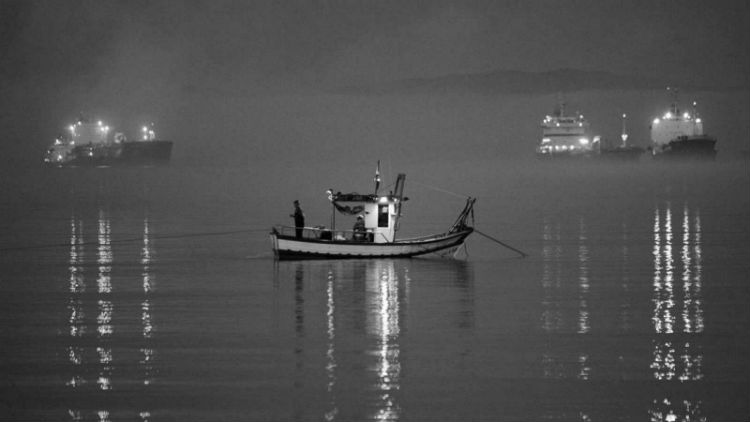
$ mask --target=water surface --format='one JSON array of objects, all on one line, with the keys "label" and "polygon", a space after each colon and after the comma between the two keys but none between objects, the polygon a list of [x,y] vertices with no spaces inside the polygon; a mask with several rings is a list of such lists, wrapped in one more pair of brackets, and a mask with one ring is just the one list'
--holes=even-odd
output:
[{"label": "water surface", "polygon": [[[709,421],[745,420],[750,412],[750,311],[747,305],[750,295],[750,179],[745,162],[660,167],[650,162],[618,166],[535,163],[479,165],[466,169],[461,178],[442,178],[421,168],[408,169],[404,235],[423,234],[448,228],[463,205],[462,193],[477,196],[476,228],[530,254],[526,260],[484,237],[473,235],[458,260],[431,259],[276,262],[267,235],[271,224],[288,222],[292,199],[300,199],[311,225],[331,222],[325,189],[348,190],[343,181],[314,183],[302,169],[202,168],[33,170],[3,183],[0,272],[1,420],[157,421],[162,420],[306,420]],[[355,189],[365,191],[371,176],[368,169]]]}]

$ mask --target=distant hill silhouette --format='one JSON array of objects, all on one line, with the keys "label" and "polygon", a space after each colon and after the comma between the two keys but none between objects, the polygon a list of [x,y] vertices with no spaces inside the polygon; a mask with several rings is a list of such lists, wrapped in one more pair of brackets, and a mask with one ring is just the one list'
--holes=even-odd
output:
[{"label": "distant hill silhouette", "polygon": [[539,94],[588,90],[630,90],[663,89],[668,86],[677,86],[682,89],[718,91],[744,88],[740,87],[718,86],[708,86],[690,81],[676,81],[672,79],[616,74],[604,71],[592,71],[565,68],[546,72],[529,72],[510,70],[498,70],[480,73],[454,74],[430,78],[410,78],[380,84],[351,86],[338,89],[336,92],[354,94],[382,94],[448,92],[470,92],[492,94]]}]

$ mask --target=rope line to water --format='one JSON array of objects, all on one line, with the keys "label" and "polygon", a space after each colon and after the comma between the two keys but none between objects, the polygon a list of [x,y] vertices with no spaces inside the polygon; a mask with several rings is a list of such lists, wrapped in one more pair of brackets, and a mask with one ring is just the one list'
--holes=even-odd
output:
[{"label": "rope line to water", "polygon": [[[267,232],[269,229],[241,229],[237,230],[212,232],[189,233],[166,235],[156,235],[148,236],[148,240],[174,239],[178,239],[196,237],[218,236],[244,233],[261,232]],[[0,248],[0,252],[9,251],[31,250],[38,249],[52,248],[76,246],[84,246],[99,245],[100,241],[95,241],[77,242],[72,244],[68,242],[64,243],[48,244],[28,246],[6,247]],[[114,239],[107,242],[110,244],[123,243],[127,243],[143,241],[143,236],[138,237],[122,239]]]},{"label": "rope line to water", "polygon": [[430,185],[422,183],[417,181],[411,180],[410,183],[412,183],[431,189],[452,195],[457,197],[464,198],[470,198],[470,196],[449,191],[445,189]]},{"label": "rope line to water", "polygon": [[524,252],[509,245],[499,240],[480,231],[475,228],[474,232],[483,236],[488,239],[501,245],[519,254],[523,258],[525,258],[529,255]]}]

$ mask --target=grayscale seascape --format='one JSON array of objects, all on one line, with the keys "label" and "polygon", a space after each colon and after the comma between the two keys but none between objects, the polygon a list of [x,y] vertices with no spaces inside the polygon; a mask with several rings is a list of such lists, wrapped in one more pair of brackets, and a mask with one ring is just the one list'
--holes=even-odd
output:
[{"label": "grayscale seascape", "polygon": [[[742,0],[699,1],[595,0],[0,0],[0,422],[75,421],[111,422],[226,421],[750,422],[750,2]],[[287,260],[275,258],[356,253],[419,254],[429,247],[451,252],[467,239],[449,258]],[[295,202],[305,216],[305,238],[294,229]],[[332,213],[340,205],[354,214]]]}]

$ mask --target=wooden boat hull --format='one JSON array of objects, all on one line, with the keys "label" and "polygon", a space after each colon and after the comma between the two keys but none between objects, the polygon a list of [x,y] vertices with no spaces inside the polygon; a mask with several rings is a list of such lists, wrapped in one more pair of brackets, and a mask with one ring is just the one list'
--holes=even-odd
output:
[{"label": "wooden boat hull", "polygon": [[282,235],[274,229],[270,235],[275,256],[279,259],[317,259],[396,258],[401,257],[406,258],[429,254],[437,254],[447,256],[453,254],[464,242],[467,237],[474,231],[471,227],[459,231],[415,239],[402,240],[388,243],[359,242],[347,240],[325,240],[305,238],[300,239],[293,236]]}]

